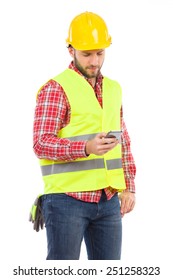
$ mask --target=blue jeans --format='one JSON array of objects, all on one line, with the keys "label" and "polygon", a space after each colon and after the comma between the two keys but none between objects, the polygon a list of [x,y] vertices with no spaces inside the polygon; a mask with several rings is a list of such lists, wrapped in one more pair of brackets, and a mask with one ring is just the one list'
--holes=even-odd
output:
[{"label": "blue jeans", "polygon": [[50,194],[42,196],[42,206],[46,229],[48,253],[47,260],[78,260],[80,257],[81,244],[84,237],[87,251],[88,259],[91,260],[119,260],[121,256],[122,230],[122,223],[120,211],[120,207],[118,195],[115,195],[111,200],[107,200],[104,191],[103,192],[99,203],[90,203],[77,200],[65,194]]}]

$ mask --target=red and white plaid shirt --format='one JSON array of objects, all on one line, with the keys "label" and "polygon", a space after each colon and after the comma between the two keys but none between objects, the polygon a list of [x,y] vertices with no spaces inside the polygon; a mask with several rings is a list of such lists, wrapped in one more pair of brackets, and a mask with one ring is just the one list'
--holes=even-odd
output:
[{"label": "red and white plaid shirt", "polygon": [[[79,158],[87,157],[85,153],[85,147],[86,141],[71,141],[67,139],[58,138],[57,135],[59,130],[66,126],[70,122],[71,110],[70,105],[66,95],[62,87],[54,80],[49,80],[41,89],[38,95],[36,104],[34,121],[33,142],[34,142],[33,149],[38,158],[43,159],[57,160],[70,161]],[[130,147],[130,140],[123,117],[122,108],[121,111],[122,147],[122,161],[127,191],[135,192],[135,185],[134,181],[136,172],[136,168]],[[87,202],[94,202],[98,203],[102,194],[102,190],[93,191],[81,192],[72,192],[67,194],[77,199]],[[100,106],[102,106],[102,82],[103,76],[100,74],[97,78],[96,84],[94,90]],[[115,194],[116,190],[108,186],[105,190],[108,201]],[[72,62],[70,63],[69,68],[74,70],[80,75],[82,75]],[[85,78],[90,84],[92,87],[91,81],[85,77]]]}]

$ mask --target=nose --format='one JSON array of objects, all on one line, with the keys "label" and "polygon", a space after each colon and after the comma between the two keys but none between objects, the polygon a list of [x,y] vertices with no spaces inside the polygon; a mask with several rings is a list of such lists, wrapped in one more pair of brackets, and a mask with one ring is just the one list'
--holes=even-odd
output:
[{"label": "nose", "polygon": [[92,54],[90,62],[93,66],[97,66],[98,64],[98,55],[96,54]]}]

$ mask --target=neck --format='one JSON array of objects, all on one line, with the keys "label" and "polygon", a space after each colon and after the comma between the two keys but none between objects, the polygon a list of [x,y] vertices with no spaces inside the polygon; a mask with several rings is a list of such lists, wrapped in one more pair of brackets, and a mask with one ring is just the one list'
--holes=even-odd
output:
[{"label": "neck", "polygon": [[87,79],[89,80],[93,87],[94,89],[96,82],[96,78],[91,78]]}]

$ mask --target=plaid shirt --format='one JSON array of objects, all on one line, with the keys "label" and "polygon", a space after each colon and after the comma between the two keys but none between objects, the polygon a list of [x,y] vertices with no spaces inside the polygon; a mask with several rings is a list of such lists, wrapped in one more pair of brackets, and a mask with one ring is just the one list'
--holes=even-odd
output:
[{"label": "plaid shirt", "polygon": [[[86,141],[71,141],[67,139],[58,138],[57,135],[59,130],[66,126],[70,122],[71,110],[70,105],[66,95],[62,87],[58,83],[53,80],[49,80],[41,89],[38,95],[37,102],[35,110],[33,138],[34,145],[33,146],[34,151],[38,158],[43,159],[70,161],[79,158],[87,157],[85,153],[85,149]],[[136,168],[130,147],[130,139],[123,118],[122,108],[121,110],[122,146],[122,161],[127,191],[135,192],[135,186],[134,181],[136,172]],[[81,192],[72,192],[67,194],[77,199],[87,202],[94,202],[98,203],[102,194],[102,190],[93,191]],[[100,74],[97,78],[96,84],[94,90],[98,101],[101,107],[102,105],[102,82],[103,76]],[[108,201],[115,194],[116,190],[108,186],[105,190]],[[70,63],[69,68],[74,70],[80,75],[82,75],[72,62]],[[91,81],[85,77],[85,78],[92,87]]]}]

